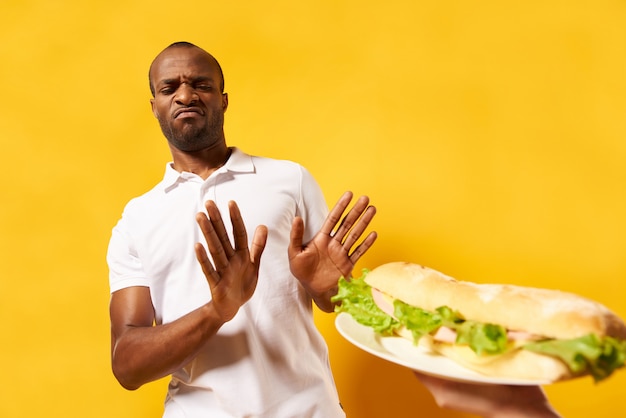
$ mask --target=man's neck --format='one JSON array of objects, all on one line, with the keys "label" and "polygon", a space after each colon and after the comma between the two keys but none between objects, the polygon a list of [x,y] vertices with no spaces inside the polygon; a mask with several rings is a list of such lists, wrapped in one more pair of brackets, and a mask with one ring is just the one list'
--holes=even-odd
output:
[{"label": "man's neck", "polygon": [[196,174],[205,180],[215,171],[225,164],[231,154],[231,149],[227,147],[225,143],[222,143],[213,147],[198,151],[192,152],[185,152],[170,146],[173,159],[173,168],[179,172],[188,172]]}]

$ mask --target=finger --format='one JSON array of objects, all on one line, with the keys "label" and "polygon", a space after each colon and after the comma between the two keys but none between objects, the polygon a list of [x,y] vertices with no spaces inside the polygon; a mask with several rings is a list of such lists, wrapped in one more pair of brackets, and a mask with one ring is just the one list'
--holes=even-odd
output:
[{"label": "finger", "polygon": [[348,206],[353,196],[352,192],[348,191],[343,194],[329,213],[320,231],[323,234],[331,236],[333,230],[337,225],[340,221],[344,211]]},{"label": "finger", "polygon": [[224,250],[224,248],[214,228],[213,224],[209,219],[205,213],[198,213],[196,216],[196,220],[204,236],[210,253],[213,259],[214,267],[219,270],[227,266],[228,264],[228,258]]},{"label": "finger", "polygon": [[228,205],[233,231],[234,242],[236,251],[244,250],[248,252],[248,245],[247,234],[246,230],[241,214],[237,205],[234,201],[229,201]]},{"label": "finger", "polygon": [[301,217],[295,217],[292,223],[292,226],[290,234],[290,242],[288,250],[288,254],[290,259],[297,255],[302,251],[304,231],[304,223]]},{"label": "finger", "polygon": [[220,246],[221,246],[226,256],[229,258],[234,254],[234,250],[232,246],[225,226],[220,212],[216,205],[214,201],[209,200],[205,204],[206,209],[210,220],[217,237],[218,237]]},{"label": "finger", "polygon": [[268,233],[268,227],[261,225],[256,228],[252,239],[249,256],[254,269],[254,274],[250,275],[245,285],[246,291],[252,293],[255,289],[258,282],[258,278],[260,266],[260,260],[266,244]]},{"label": "finger", "polygon": [[199,243],[196,243],[194,249],[195,249],[196,257],[208,282],[211,289],[215,287],[219,281],[219,277],[216,273],[214,268],[209,258],[203,245]]},{"label": "finger", "polygon": [[367,236],[363,242],[358,246],[355,249],[349,257],[352,264],[356,264],[359,259],[370,249],[376,240],[378,236],[376,232],[372,231]]},{"label": "finger", "polygon": [[[352,246],[358,241],[369,225],[376,213],[376,208],[373,206],[369,206],[363,211],[359,212],[359,218],[353,223],[352,219],[346,221],[347,226],[352,228],[345,231],[346,236],[343,246],[349,253]],[[338,231],[336,235],[339,236],[340,232]],[[344,235],[344,231],[340,233]],[[346,218],[348,218],[349,214]]]},{"label": "finger", "polygon": [[267,226],[261,225],[256,228],[252,241],[250,248],[250,257],[257,271],[258,271],[260,264],[260,259],[265,247],[267,241],[268,231]]},{"label": "finger", "polygon": [[361,196],[356,202],[352,208],[342,220],[340,224],[333,235],[334,239],[340,242],[344,241],[344,238],[349,232],[357,222],[363,213],[367,210],[369,203],[369,198],[366,196]]}]

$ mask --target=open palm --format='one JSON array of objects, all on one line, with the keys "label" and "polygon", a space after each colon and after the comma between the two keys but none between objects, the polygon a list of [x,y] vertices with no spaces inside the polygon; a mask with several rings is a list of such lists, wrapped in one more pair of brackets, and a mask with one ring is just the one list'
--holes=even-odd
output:
[{"label": "open palm", "polygon": [[212,296],[212,303],[220,316],[225,321],[232,319],[240,308],[253,294],[257,284],[260,260],[267,238],[267,228],[263,226],[257,227],[249,250],[246,230],[238,208],[234,201],[229,202],[229,209],[231,221],[233,226],[234,248],[231,244],[219,211],[214,202],[208,201],[206,205],[208,216],[202,213],[197,215],[197,221],[205,237],[213,262],[209,258],[203,246],[198,243],[195,248],[197,258],[208,281]]},{"label": "open palm", "polygon": [[376,232],[370,232],[360,244],[353,248],[361,237],[376,213],[375,207],[369,205],[369,198],[365,196],[360,197],[350,211],[342,218],[344,212],[352,200],[352,192],[346,192],[338,201],[328,215],[320,231],[307,243],[303,245],[304,224],[301,218],[294,219],[291,234],[291,240],[289,248],[289,258],[291,271],[314,299],[320,308],[327,311],[333,309],[329,299],[335,292],[339,277],[351,277],[352,270],[359,259],[373,244],[377,237]]}]

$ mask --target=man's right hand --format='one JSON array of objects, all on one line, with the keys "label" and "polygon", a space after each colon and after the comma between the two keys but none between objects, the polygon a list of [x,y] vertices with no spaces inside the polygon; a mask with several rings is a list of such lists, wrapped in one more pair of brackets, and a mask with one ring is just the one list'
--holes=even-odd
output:
[{"label": "man's right hand", "polygon": [[248,247],[247,232],[238,207],[234,201],[230,201],[228,206],[233,229],[234,243],[234,249],[231,243],[221,216],[218,209],[213,201],[207,201],[205,205],[208,214],[200,213],[195,217],[206,240],[213,262],[209,258],[203,244],[197,243],[195,247],[196,256],[207,279],[211,291],[213,308],[219,317],[226,323],[234,317],[238,310],[253,294],[257,283],[261,256],[265,247],[268,233],[266,226],[259,226],[255,231],[250,249]]}]

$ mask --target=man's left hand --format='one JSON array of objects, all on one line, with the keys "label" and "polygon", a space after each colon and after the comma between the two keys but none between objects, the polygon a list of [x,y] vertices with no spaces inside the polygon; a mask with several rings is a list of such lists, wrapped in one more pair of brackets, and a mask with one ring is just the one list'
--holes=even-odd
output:
[{"label": "man's left hand", "polygon": [[338,201],[328,215],[321,229],[310,242],[303,244],[304,226],[302,218],[296,217],[293,222],[288,252],[291,271],[313,298],[320,309],[329,312],[333,310],[333,305],[330,301],[330,297],[336,293],[337,283],[341,276],[349,278],[356,263],[360,258],[373,244],[377,237],[375,232],[370,232],[360,244],[353,248],[365,231],[376,213],[375,207],[369,205],[369,197],[361,196],[347,214],[343,216],[351,201],[353,196],[351,192],[346,192]]}]

